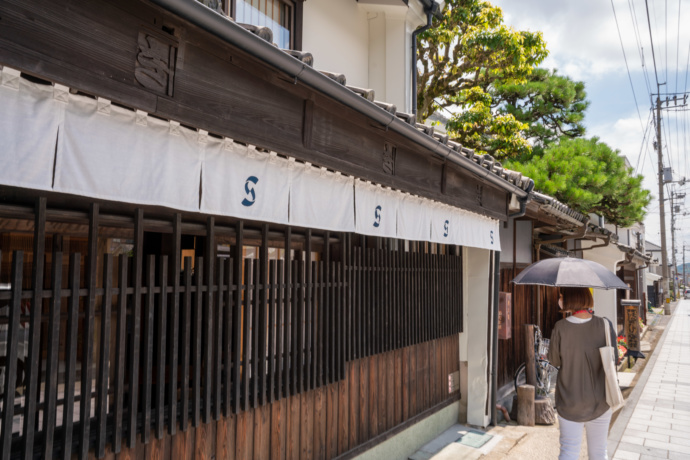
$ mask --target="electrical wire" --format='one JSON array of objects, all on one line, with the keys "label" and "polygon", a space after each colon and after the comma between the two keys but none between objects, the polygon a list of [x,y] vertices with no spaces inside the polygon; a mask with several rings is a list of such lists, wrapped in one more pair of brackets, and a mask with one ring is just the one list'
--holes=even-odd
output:
[{"label": "electrical wire", "polygon": [[688,154],[687,156],[688,148],[688,133],[687,129],[688,121],[688,116],[687,112],[683,112],[683,151],[686,155],[683,155],[683,177],[688,177]]},{"label": "electrical wire", "polygon": [[636,11],[633,0],[628,0],[628,8],[631,16],[631,20],[636,41],[639,52],[641,63],[643,70],[643,74],[648,95],[652,94],[648,73],[648,68],[645,63],[644,55],[644,51],[643,47],[641,43],[641,34],[639,28],[639,24]]},{"label": "electrical wire", "polygon": [[678,82],[679,60],[680,38],[680,28],[681,6],[681,0],[679,0],[677,28],[677,32],[676,63],[676,77],[675,92],[678,92]]},{"label": "electrical wire", "polygon": [[664,144],[664,150],[667,160],[668,167],[670,167],[673,173],[673,165],[671,153],[671,149],[670,147],[672,142],[670,126],[670,122],[663,122],[661,127],[665,128],[665,132],[662,131],[665,137],[663,144]]},{"label": "electrical wire", "polygon": [[[686,127],[688,123],[688,116],[684,112],[685,123],[683,124],[683,128],[685,135],[685,149],[682,151],[686,153],[683,155],[683,159],[685,162],[684,177],[688,177],[688,152],[687,135],[687,131]],[[688,44],[688,56],[685,65],[685,85],[683,89],[683,93],[687,95],[688,87],[688,71],[690,68],[690,44]]]},{"label": "electrical wire", "polygon": [[[649,160],[652,172],[653,171],[657,171],[657,174],[654,175],[658,177],[658,167],[654,159],[650,153],[649,152],[649,144],[647,144],[645,151],[646,156]],[[656,135],[656,130],[657,122],[656,118],[652,116],[652,125],[654,129]],[[653,108],[652,111],[653,113]]]},{"label": "electrical wire", "polygon": [[643,124],[636,95],[628,64],[626,55],[618,22],[614,4],[612,0],[611,0],[611,4],[618,33],[622,51],[625,63],[634,100],[640,123],[641,130],[644,130],[644,124]]},{"label": "electrical wire", "polygon": [[668,45],[668,0],[665,0],[664,14],[665,24],[664,28],[665,30],[665,41],[664,45],[665,51],[665,82],[668,84]]},{"label": "electrical wire", "polygon": [[647,14],[647,18],[649,31],[650,41],[652,52],[653,61],[654,67],[655,80],[658,88],[659,84],[658,73],[657,71],[656,60],[653,41],[652,34],[652,30],[650,18],[649,13],[648,0],[645,0],[645,5]]},{"label": "electrical wire", "polygon": [[643,133],[643,137],[639,154],[638,153],[637,163],[635,169],[635,174],[639,174],[639,168],[643,154],[643,150],[646,146],[648,149],[647,136],[651,130],[649,129],[653,124],[653,112],[650,108],[650,111],[648,119],[647,124]]},{"label": "electrical wire", "polygon": [[[678,125],[678,113],[674,113],[675,129],[676,150],[674,150],[678,153],[680,152],[679,143],[680,131]],[[677,166],[676,171],[680,171],[680,154],[676,155],[676,164]]]}]

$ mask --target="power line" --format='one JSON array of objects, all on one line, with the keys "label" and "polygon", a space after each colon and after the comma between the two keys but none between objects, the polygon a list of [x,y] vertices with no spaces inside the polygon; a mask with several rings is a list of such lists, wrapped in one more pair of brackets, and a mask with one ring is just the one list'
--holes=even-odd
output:
[{"label": "power line", "polygon": [[[651,170],[656,170],[657,166],[655,165],[654,160],[651,154],[649,154],[649,144],[647,144],[646,147],[645,151],[645,155],[649,160],[651,168]],[[655,136],[656,134],[656,117],[652,116],[652,126],[654,127],[655,131]],[[653,107],[651,110],[653,115]]]},{"label": "power line", "polygon": [[642,130],[644,130],[644,125],[642,121],[638,103],[637,100],[636,95],[629,68],[620,30],[614,5],[613,0],[611,0],[611,5],[612,7],[621,46],[628,75],[631,87],[638,116]]},{"label": "power line", "polygon": [[640,57],[641,63],[643,70],[643,74],[648,94],[652,95],[651,94],[652,92],[649,80],[648,72],[644,57],[644,50],[641,43],[641,35],[639,29],[639,25],[636,10],[634,4],[632,0],[628,0],[628,6],[631,17],[631,21],[633,25],[633,29],[635,36]]},{"label": "power line", "polygon": [[688,133],[687,129],[688,121],[688,114],[684,112],[683,115],[683,154],[684,152],[683,159],[683,177],[688,177],[688,154],[687,156],[688,148]]},{"label": "power line", "polygon": [[685,81],[684,92],[687,92],[688,84],[688,71],[690,67],[690,45],[689,43],[688,51],[688,55],[686,65],[686,70]]},{"label": "power line", "polygon": [[675,91],[678,92],[678,81],[679,61],[679,53],[680,45],[679,47],[680,39],[680,26],[681,4],[681,0],[679,0],[678,16],[677,37],[677,49],[676,70],[676,80]]},{"label": "power line", "polygon": [[[639,174],[639,168],[643,154],[644,153],[646,156],[646,150],[648,150],[647,136],[650,131],[649,129],[653,124],[653,112],[650,108],[650,111],[647,123],[646,128],[644,129],[642,142],[635,169],[635,174]],[[645,151],[643,152],[643,148]]]},{"label": "power line", "polygon": [[680,154],[679,141],[679,137],[680,131],[678,127],[678,114],[674,114],[674,118],[676,129],[675,128],[676,149],[677,165],[678,167],[677,169],[680,173]]},{"label": "power line", "polygon": [[[685,142],[685,148],[683,151],[683,159],[685,163],[684,173],[683,176],[688,178],[688,142],[687,144],[688,137],[688,133],[686,127],[688,123],[688,116],[684,113],[683,115],[685,122],[683,125],[683,131]],[[685,65],[685,86],[683,89],[683,93],[687,92],[688,88],[688,69],[690,69],[690,44],[688,44],[688,56]]]},{"label": "power line", "polygon": [[648,0],[645,0],[645,4],[647,15],[648,28],[649,28],[650,41],[652,52],[653,62],[654,68],[655,80],[658,88],[659,82],[657,69],[655,55],[652,33],[651,23],[649,15]]},{"label": "power line", "polygon": [[666,58],[664,61],[665,72],[666,78],[666,83],[668,83],[668,0],[664,0],[664,32],[666,35],[664,42],[664,50],[666,54]]},{"label": "power line", "polygon": [[671,153],[671,144],[672,140],[671,135],[670,123],[666,122],[662,122],[662,127],[666,129],[664,134],[666,138],[663,143],[665,147],[665,152],[667,157],[668,165],[669,167],[673,168],[673,165]]}]

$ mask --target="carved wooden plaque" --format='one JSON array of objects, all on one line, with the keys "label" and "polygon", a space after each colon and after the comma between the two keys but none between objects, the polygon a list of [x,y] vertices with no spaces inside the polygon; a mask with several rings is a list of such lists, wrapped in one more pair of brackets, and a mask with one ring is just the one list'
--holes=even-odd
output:
[{"label": "carved wooden plaque", "polygon": [[396,147],[387,141],[384,145],[383,158],[383,171],[388,174],[393,175],[395,174],[395,159]]},{"label": "carved wooden plaque", "polygon": [[138,52],[135,65],[135,80],[144,87],[154,92],[169,96],[173,96],[173,85],[177,45],[175,41],[169,38],[151,31],[145,30],[139,32],[138,43]]},{"label": "carved wooden plaque", "polygon": [[482,206],[483,200],[483,185],[476,185],[476,193],[475,197],[477,205]]}]

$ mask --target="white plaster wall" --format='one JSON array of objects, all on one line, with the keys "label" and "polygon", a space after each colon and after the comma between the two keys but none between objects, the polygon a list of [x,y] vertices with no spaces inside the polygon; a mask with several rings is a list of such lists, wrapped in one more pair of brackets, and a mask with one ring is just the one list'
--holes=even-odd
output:
[{"label": "white plaster wall", "polygon": [[373,89],[377,100],[395,104],[399,111],[411,112],[411,33],[426,22],[420,0],[410,0],[407,6],[402,0],[398,3],[348,0],[308,0],[304,4],[303,50],[313,53],[315,69],[345,74],[349,85]]},{"label": "white plaster wall", "polygon": [[[625,260],[624,254],[615,245],[611,244],[607,246],[587,251],[583,251],[583,259],[590,260],[599,263],[616,274],[616,265]],[[617,329],[616,294],[616,290],[608,290],[594,289],[593,293],[595,308],[595,314],[598,316],[604,316],[610,320]],[[582,241],[582,248],[591,247],[594,243],[587,241]]]},{"label": "white plaster wall", "polygon": [[533,238],[532,240],[533,225],[532,221],[516,221],[517,231],[516,233],[517,249],[516,255],[517,263],[522,263],[531,264],[533,261]]},{"label": "white plaster wall", "polygon": [[513,263],[513,229],[516,225],[516,249],[515,253],[516,257],[516,263],[521,263],[532,264],[532,250],[533,246],[532,237],[532,221],[518,221],[514,219],[509,219],[507,226],[501,224],[499,230],[501,246],[501,263]]},{"label": "white plaster wall", "polygon": [[487,340],[490,305],[489,293],[490,267],[491,251],[472,248],[464,248],[463,258],[464,288],[463,328],[464,332],[460,334],[460,361],[467,361],[467,423],[479,426],[487,426],[490,420],[489,414],[486,413],[486,402],[490,395],[490,384],[487,380],[487,373],[491,362],[487,352]]},{"label": "white plaster wall", "polygon": [[315,69],[345,74],[349,85],[369,88],[368,64],[369,44],[369,29],[366,10],[360,8],[356,0],[309,0],[304,2],[303,31],[303,50],[313,53],[314,59],[314,65]]}]

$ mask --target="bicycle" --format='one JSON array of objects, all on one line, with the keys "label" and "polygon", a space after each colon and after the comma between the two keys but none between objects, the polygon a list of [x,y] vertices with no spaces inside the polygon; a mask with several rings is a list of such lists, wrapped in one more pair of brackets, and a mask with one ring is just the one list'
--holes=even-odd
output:
[{"label": "bicycle", "polygon": [[[536,365],[536,397],[549,397],[555,408],[555,392],[558,372],[558,368],[554,366],[548,361],[547,357],[550,341],[542,337],[541,330],[535,324],[534,331],[535,365]],[[522,363],[515,373],[514,380],[515,392],[518,387],[527,383],[525,371],[526,367],[526,363]]]}]

